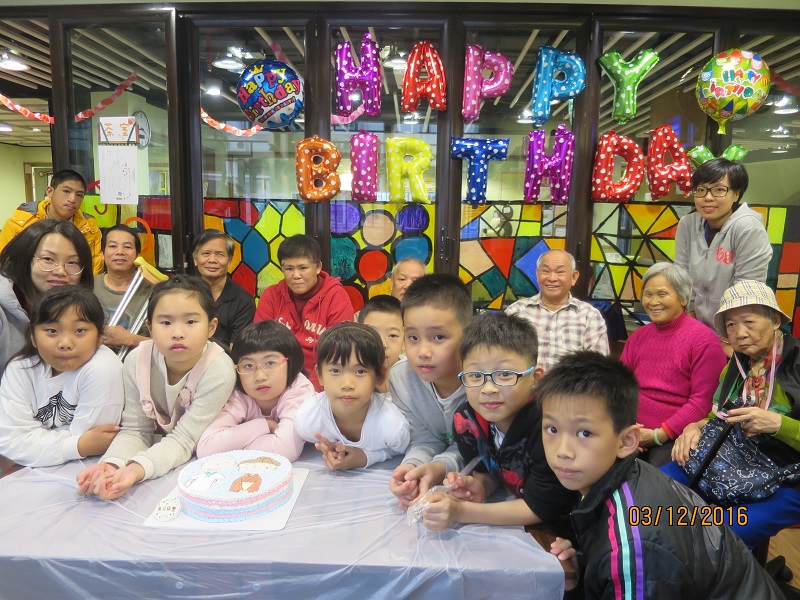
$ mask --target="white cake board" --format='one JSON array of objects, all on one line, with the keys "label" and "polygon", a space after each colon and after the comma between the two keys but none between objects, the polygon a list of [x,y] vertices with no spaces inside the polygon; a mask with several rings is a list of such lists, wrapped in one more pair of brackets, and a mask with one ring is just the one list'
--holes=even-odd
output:
[{"label": "white cake board", "polygon": [[[276,531],[284,529],[302,488],[309,474],[309,469],[294,468],[293,493],[290,500],[277,509],[260,517],[241,521],[222,523],[214,523],[202,521],[191,517],[181,512],[174,519],[167,521],[162,521],[155,518],[155,509],[144,522],[145,526],[166,529],[227,532],[236,531]],[[178,497],[178,487],[176,486],[167,496]]]}]

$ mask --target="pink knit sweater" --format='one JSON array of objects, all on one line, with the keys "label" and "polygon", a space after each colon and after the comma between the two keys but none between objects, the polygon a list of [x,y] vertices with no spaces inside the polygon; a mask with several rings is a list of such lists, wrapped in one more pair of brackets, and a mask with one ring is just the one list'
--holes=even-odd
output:
[{"label": "pink knit sweater", "polygon": [[675,435],[680,435],[686,425],[707,416],[711,409],[713,395],[719,383],[720,373],[727,362],[727,358],[715,333],[708,327],[684,313],[670,324],[659,326],[652,323],[642,327],[633,333],[628,340],[621,357],[622,362],[633,370],[640,386],[640,400],[637,419],[647,428],[655,429],[665,422]]}]

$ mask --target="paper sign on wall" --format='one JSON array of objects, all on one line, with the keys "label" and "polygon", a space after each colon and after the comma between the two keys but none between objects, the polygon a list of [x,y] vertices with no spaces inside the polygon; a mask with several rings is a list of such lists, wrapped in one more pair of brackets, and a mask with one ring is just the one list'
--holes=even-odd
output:
[{"label": "paper sign on wall", "polygon": [[130,144],[137,145],[139,133],[136,119],[132,116],[124,117],[107,117],[98,119],[98,144]]},{"label": "paper sign on wall", "polygon": [[136,179],[137,145],[98,145],[99,156],[100,194],[102,204],[138,204],[138,197]]}]

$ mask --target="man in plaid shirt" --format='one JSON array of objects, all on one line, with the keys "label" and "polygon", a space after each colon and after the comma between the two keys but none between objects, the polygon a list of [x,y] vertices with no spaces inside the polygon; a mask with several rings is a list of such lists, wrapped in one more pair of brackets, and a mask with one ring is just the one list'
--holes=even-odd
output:
[{"label": "man in plaid shirt", "polygon": [[588,303],[575,298],[569,293],[579,277],[574,257],[564,250],[550,250],[540,256],[537,262],[537,276],[540,293],[535,296],[517,301],[506,309],[507,313],[521,316],[532,322],[539,337],[539,355],[538,364],[547,371],[553,367],[564,354],[579,350],[593,350],[608,355],[609,351],[606,324],[600,312]]}]

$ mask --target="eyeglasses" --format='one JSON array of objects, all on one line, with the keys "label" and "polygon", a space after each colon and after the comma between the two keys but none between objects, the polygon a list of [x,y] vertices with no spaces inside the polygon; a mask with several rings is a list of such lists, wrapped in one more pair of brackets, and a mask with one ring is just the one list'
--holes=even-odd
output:
[{"label": "eyeglasses", "polygon": [[703,198],[710,192],[713,197],[717,198],[721,198],[727,195],[731,188],[728,186],[721,185],[719,186],[715,186],[710,188],[702,186],[698,186],[692,190],[694,197],[699,198]]},{"label": "eyeglasses", "polygon": [[241,375],[254,375],[259,368],[266,373],[277,370],[281,365],[289,360],[288,356],[277,361],[271,360],[261,363],[250,362],[238,363],[235,367],[236,371]]},{"label": "eyeglasses", "polygon": [[46,257],[36,257],[35,260],[37,265],[42,272],[51,272],[62,266],[65,272],[69,275],[79,275],[84,269],[83,265],[78,261],[73,260],[62,262],[50,257],[44,256]]},{"label": "eyeglasses", "polygon": [[468,388],[475,388],[484,386],[487,378],[489,376],[494,384],[501,387],[508,387],[516,385],[519,379],[529,374],[534,371],[537,365],[534,365],[522,373],[509,370],[497,370],[489,373],[477,371],[465,372],[461,372],[458,376],[463,385]]}]

